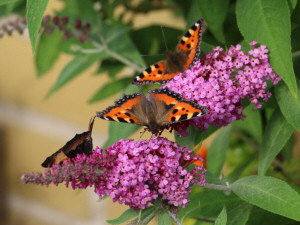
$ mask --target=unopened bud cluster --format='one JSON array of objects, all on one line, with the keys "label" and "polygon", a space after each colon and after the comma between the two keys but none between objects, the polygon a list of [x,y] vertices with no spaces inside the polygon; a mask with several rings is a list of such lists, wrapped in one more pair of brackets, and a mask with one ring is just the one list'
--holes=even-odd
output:
[{"label": "unopened bud cluster", "polygon": [[[60,30],[62,33],[63,31],[62,40],[66,40],[72,37],[76,37],[80,43],[84,43],[87,39],[89,37],[90,31],[90,27],[91,27],[90,23],[84,23],[80,20],[79,19],[75,20],[74,24],[72,26],[69,21],[69,17],[61,17],[57,16],[51,17],[50,15],[46,15],[43,19],[41,28],[43,29],[45,34],[49,35],[53,33],[55,29],[56,30]],[[0,27],[0,39],[5,33],[12,36],[12,34],[15,29],[18,33],[22,34],[27,27],[27,23],[25,18],[18,18],[13,21],[10,21],[4,24]]]}]

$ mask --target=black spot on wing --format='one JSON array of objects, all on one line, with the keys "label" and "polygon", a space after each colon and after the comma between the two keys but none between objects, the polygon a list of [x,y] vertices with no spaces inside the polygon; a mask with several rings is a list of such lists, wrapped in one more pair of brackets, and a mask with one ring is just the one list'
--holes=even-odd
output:
[{"label": "black spot on wing", "polygon": [[175,117],[171,117],[171,121],[174,122],[176,121],[176,118]]},{"label": "black spot on wing", "polygon": [[189,119],[188,118],[188,114],[185,114],[181,115],[181,116],[178,121],[181,121]]},{"label": "black spot on wing", "polygon": [[198,116],[199,114],[200,113],[197,112],[193,113],[192,118],[193,116],[193,118]]},{"label": "black spot on wing", "polygon": [[117,118],[119,122],[123,122],[128,123],[125,119],[121,117],[117,117]]},{"label": "black spot on wing", "polygon": [[178,109],[174,109],[172,113],[175,114],[178,112]]},{"label": "black spot on wing", "polygon": [[185,41],[181,40],[180,42],[183,46],[185,43]]},{"label": "black spot on wing", "polygon": [[128,115],[126,116],[131,117],[131,115],[127,112],[123,114]]},{"label": "black spot on wing", "polygon": [[149,74],[150,73],[152,72],[151,67],[148,67],[145,71]]},{"label": "black spot on wing", "polygon": [[191,38],[191,34],[188,30],[184,36],[189,38],[190,36]]}]

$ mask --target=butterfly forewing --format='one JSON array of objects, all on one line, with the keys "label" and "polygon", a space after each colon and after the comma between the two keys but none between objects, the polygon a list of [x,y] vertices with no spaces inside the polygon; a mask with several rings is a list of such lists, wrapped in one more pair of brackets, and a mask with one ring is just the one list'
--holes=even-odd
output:
[{"label": "butterfly forewing", "polygon": [[144,125],[145,123],[145,116],[144,103],[146,100],[144,94],[138,93],[136,94],[130,95],[126,95],[121,99],[118,101],[116,101],[114,106],[109,107],[105,110],[101,112],[97,112],[96,116],[106,120],[108,120],[118,122],[130,123],[135,124]]}]

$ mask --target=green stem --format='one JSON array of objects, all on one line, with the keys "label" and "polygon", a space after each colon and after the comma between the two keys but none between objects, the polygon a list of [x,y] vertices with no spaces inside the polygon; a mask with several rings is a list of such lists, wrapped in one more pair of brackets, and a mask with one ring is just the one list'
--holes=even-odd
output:
[{"label": "green stem", "polygon": [[175,225],[182,225],[182,224],[176,216],[176,215],[169,210],[167,209],[165,209],[168,214],[172,220],[177,224]]},{"label": "green stem", "polygon": [[[206,183],[204,187],[205,188],[210,189],[223,191],[230,192],[231,190],[229,183],[226,184],[228,185],[222,185],[212,184]],[[193,185],[193,186],[198,187],[203,187],[198,185]]]}]

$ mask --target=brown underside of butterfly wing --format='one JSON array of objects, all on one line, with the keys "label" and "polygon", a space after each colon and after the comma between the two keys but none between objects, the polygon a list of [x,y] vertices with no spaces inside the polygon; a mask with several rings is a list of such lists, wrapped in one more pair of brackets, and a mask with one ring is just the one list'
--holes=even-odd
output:
[{"label": "brown underside of butterfly wing", "polygon": [[53,154],[51,156],[47,157],[45,161],[42,164],[43,167],[50,167],[54,164],[57,163],[61,164],[62,163],[70,158],[74,158],[77,154],[81,154],[83,153],[88,155],[91,154],[93,148],[93,144],[91,135],[95,118],[94,116],[90,121],[88,131],[84,132],[80,134],[77,134],[61,148]]},{"label": "brown underside of butterfly wing", "polygon": [[67,159],[76,157],[77,154],[81,154],[84,153],[88,155],[92,152],[93,146],[92,142],[91,131],[90,131],[85,132],[80,134],[77,134],[61,148],[53,154],[51,156],[47,157],[45,161],[42,164],[43,167],[50,167],[55,163],[61,163],[67,160]]},{"label": "brown underside of butterfly wing", "polygon": [[97,112],[97,117],[107,120],[111,121],[136,124],[143,125],[147,123],[144,107],[146,100],[145,96],[141,93],[136,93],[138,94],[130,95],[126,95],[121,99],[115,102],[115,105],[107,108],[107,109],[101,112]]}]

